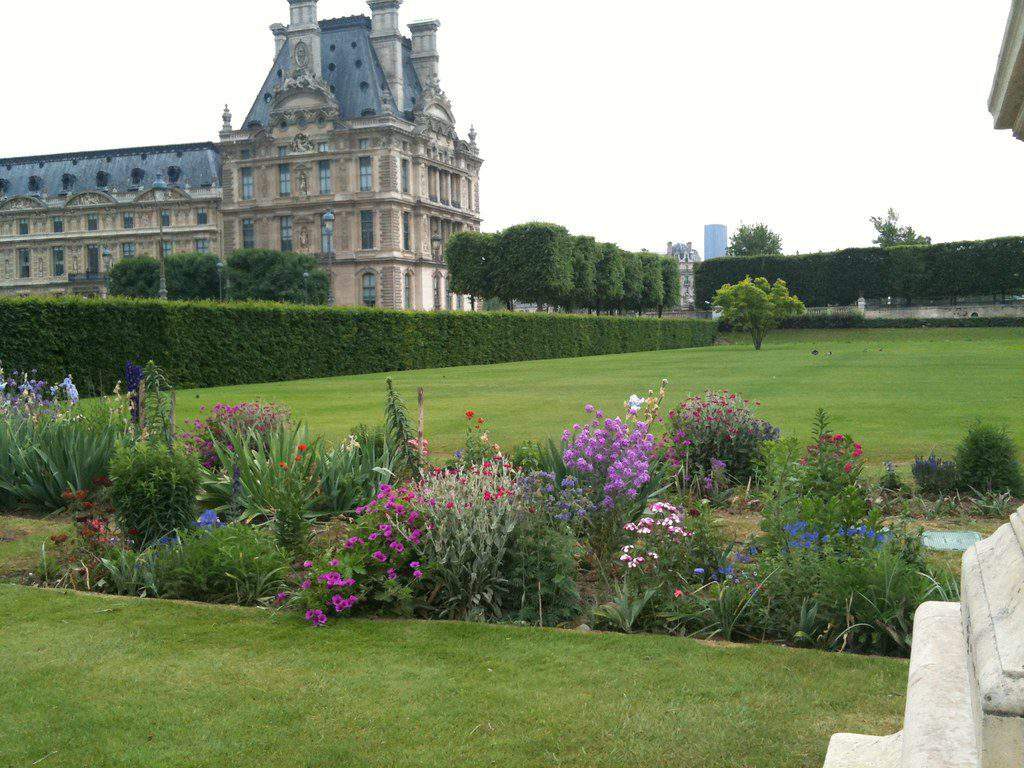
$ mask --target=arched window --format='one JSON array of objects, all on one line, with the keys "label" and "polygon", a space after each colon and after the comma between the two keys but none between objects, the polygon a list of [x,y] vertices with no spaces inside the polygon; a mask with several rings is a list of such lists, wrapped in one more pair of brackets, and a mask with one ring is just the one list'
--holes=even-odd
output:
[{"label": "arched window", "polygon": [[72,191],[78,179],[72,174],[66,172],[62,177],[62,188],[65,193],[68,193]]},{"label": "arched window", "polygon": [[436,311],[441,309],[441,278],[440,274],[435,274],[433,278],[433,307]]},{"label": "arched window", "polygon": [[96,186],[99,188],[106,188],[109,184],[109,174],[104,171],[99,171],[96,175]]},{"label": "arched window", "polygon": [[145,176],[145,171],[140,168],[134,168],[131,172],[131,184],[136,187],[140,186]]},{"label": "arched window", "polygon": [[180,167],[176,166],[170,166],[167,170],[169,182],[173,184],[178,182],[180,180],[182,172]]},{"label": "arched window", "polygon": [[413,309],[412,292],[412,288],[413,276],[411,272],[406,272],[404,278],[404,309]]},{"label": "arched window", "polygon": [[34,192],[40,191],[42,185],[42,181],[40,177],[34,175],[29,178],[29,191]]},{"label": "arched window", "polygon": [[362,297],[363,305],[367,307],[375,307],[377,304],[377,278],[375,273],[371,272],[367,272],[362,277]]}]

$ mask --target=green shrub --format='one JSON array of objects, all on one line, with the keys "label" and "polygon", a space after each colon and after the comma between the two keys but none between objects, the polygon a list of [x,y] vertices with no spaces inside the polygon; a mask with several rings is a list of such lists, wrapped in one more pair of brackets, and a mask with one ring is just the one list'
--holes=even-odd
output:
[{"label": "green shrub", "polygon": [[111,464],[111,498],[118,526],[123,533],[131,538],[136,547],[142,549],[167,536],[190,525],[196,519],[196,501],[201,479],[201,470],[195,457],[179,446],[170,449],[165,445],[140,442],[118,451]]},{"label": "green shrub", "polygon": [[[219,298],[221,277],[217,269],[218,257],[210,254],[186,253],[169,255],[165,259],[168,297],[173,300],[203,300]],[[112,296],[138,298],[157,298],[159,289],[159,261],[151,258],[140,257],[121,260],[111,268],[109,289]]]},{"label": "green shrub", "polygon": [[229,297],[236,301],[254,300],[261,301],[289,302],[299,304],[327,304],[330,278],[314,256],[265,250],[239,250],[230,255],[227,262]]},{"label": "green shrub", "polygon": [[8,368],[39,371],[39,375],[58,381],[71,372],[83,395],[109,392],[122,377],[126,360],[154,360],[179,387],[207,387],[379,372],[685,348],[708,345],[714,342],[715,325],[712,321],[513,313],[404,312],[372,309],[323,308],[258,304],[167,302],[121,299],[99,302],[74,298],[42,298],[34,299],[0,299],[0,358]]},{"label": "green shrub", "polygon": [[508,590],[502,601],[504,618],[514,621],[547,626],[556,626],[576,618],[580,612],[580,594],[577,586],[578,564],[581,548],[569,525],[540,512],[527,512],[516,528],[509,547],[503,569],[508,582]]},{"label": "green shrub", "polygon": [[958,468],[955,462],[942,459],[933,452],[928,459],[917,457],[912,467],[912,474],[919,489],[922,493],[941,495],[951,493],[957,490],[959,482]]},{"label": "green shrub", "polygon": [[216,603],[251,605],[275,596],[283,590],[290,564],[289,555],[278,547],[270,533],[240,523],[206,529],[194,529],[183,532],[178,542],[156,551],[154,562],[156,587],[161,597]]},{"label": "green shrub", "polygon": [[891,296],[912,300],[952,300],[972,296],[1007,296],[1024,292],[1024,237],[1009,237],[989,240],[887,248],[855,248],[832,252],[792,256],[729,257],[709,260],[695,266],[696,306],[705,306],[723,284],[738,282],[748,276],[785,280],[791,291],[809,306],[851,306],[862,296],[868,299],[884,299]]},{"label": "green shrub", "polygon": [[961,489],[982,493],[999,493],[1008,492],[1018,496],[1024,496],[1024,477],[1018,457],[1017,447],[1004,429],[978,423],[970,429],[956,450],[956,461]]}]

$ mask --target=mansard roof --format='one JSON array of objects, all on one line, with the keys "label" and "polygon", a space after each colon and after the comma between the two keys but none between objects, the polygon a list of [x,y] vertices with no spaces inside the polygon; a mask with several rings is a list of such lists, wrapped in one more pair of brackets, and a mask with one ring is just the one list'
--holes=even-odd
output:
[{"label": "mansard roof", "polygon": [[170,185],[184,188],[215,187],[220,185],[220,166],[219,153],[215,143],[201,143],[143,147],[0,159],[0,198],[35,195],[45,196],[72,195],[86,190],[125,191],[151,187],[159,176]]},{"label": "mansard roof", "polygon": [[[384,99],[389,98],[394,114],[402,116],[393,94],[387,89],[387,80],[371,41],[371,20],[364,15],[320,21],[322,48],[322,77],[338,103],[342,119],[382,114]],[[242,128],[255,124],[267,127],[275,87],[282,85],[289,74],[291,57],[291,44],[285,41]],[[411,109],[422,94],[423,89],[412,62],[411,44],[407,39],[403,47],[405,94],[405,104]],[[411,111],[403,116],[412,121]]]}]

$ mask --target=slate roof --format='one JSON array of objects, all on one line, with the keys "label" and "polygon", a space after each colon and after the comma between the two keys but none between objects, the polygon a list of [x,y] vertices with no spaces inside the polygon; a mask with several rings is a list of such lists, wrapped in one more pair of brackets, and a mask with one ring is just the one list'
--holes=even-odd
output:
[{"label": "slate roof", "polygon": [[[182,188],[215,187],[220,186],[220,161],[217,146],[209,142],[203,143],[145,147],[14,158],[0,159],[0,198],[28,195],[54,196],[62,194],[74,194],[85,190],[102,189],[111,192],[150,188],[160,175],[166,183]],[[135,170],[142,173],[133,177]]]},{"label": "slate roof", "polygon": [[[386,84],[386,77],[370,41],[371,19],[364,15],[321,21],[322,59],[322,76],[338,103],[342,120],[371,114],[381,114]],[[291,44],[285,41],[243,126],[247,127],[253,124],[267,125],[274,88],[287,77],[291,59]],[[412,63],[411,43],[406,39],[404,47],[405,104],[411,108],[422,93],[423,89]],[[401,115],[392,93],[390,100],[396,115]],[[407,112],[405,116],[412,121],[412,114]]]}]

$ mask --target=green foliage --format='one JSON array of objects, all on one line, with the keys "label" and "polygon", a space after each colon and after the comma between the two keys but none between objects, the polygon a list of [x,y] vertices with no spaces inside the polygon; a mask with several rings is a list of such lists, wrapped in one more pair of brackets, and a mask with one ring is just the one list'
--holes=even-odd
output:
[{"label": "green foliage", "polygon": [[357,309],[335,309],[246,304],[166,302],[113,299],[102,302],[73,298],[0,299],[0,358],[8,369],[39,370],[39,376],[58,381],[71,374],[83,395],[110,391],[123,375],[125,360],[155,360],[178,386],[206,387],[389,371],[485,364],[557,357],[574,357],[711,345],[716,327],[711,321],[492,313],[431,313]]},{"label": "green foliage", "polygon": [[487,297],[493,295],[492,283],[497,249],[497,237],[492,234],[469,231],[463,231],[452,236],[445,250],[445,259],[449,274],[449,289],[455,293],[473,296]]},{"label": "green foliage", "polygon": [[0,418],[0,493],[0,504],[7,509],[23,504],[43,512],[54,512],[65,506],[66,502],[62,497],[67,491],[93,490],[97,480],[108,475],[111,461],[118,449],[127,442],[125,423],[102,409],[90,417],[61,420],[42,419],[37,421],[13,418]]},{"label": "green foliage", "polygon": [[910,227],[900,227],[899,222],[899,217],[895,210],[890,207],[885,217],[871,217],[871,221],[877,233],[877,237],[873,242],[877,245],[884,247],[890,247],[904,245],[931,245],[931,238],[919,235]]},{"label": "green foliage", "polygon": [[959,473],[955,462],[945,460],[933,453],[926,459],[918,456],[912,466],[912,475],[921,493],[941,495],[955,492],[959,485]]},{"label": "green foliage", "polygon": [[568,294],[559,303],[568,308],[594,308],[597,297],[597,271],[599,251],[595,238],[583,236],[575,237],[569,236],[559,240],[558,247],[567,251],[572,268],[572,287]]},{"label": "green foliage", "polygon": [[580,611],[580,596],[577,584],[580,547],[576,538],[569,526],[542,513],[534,511],[526,513],[515,530],[507,552],[504,569],[508,583],[508,590],[503,600],[504,617],[509,620],[545,626],[556,626],[576,618]]},{"label": "green foliage", "polygon": [[764,339],[770,329],[778,327],[783,319],[805,312],[804,304],[795,296],[791,296],[784,280],[777,280],[772,284],[760,277],[752,279],[748,277],[735,285],[723,285],[714,296],[713,305],[721,309],[723,318],[735,327],[750,332],[756,350],[760,350]]},{"label": "green foliage", "polygon": [[1004,429],[980,423],[971,427],[956,450],[956,464],[959,474],[959,484],[962,490],[970,490],[976,493],[1011,493],[1017,496],[1024,496],[1024,477],[1018,457],[1017,447]]},{"label": "green foliage", "polygon": [[287,552],[278,547],[273,537],[260,529],[240,524],[233,524],[208,530],[200,529],[181,532],[179,541],[157,550],[153,555],[156,587],[161,597],[215,603],[254,605],[273,597],[283,590],[289,570],[290,558]]},{"label": "green foliage", "polygon": [[389,376],[386,380],[385,415],[385,427],[389,440],[397,455],[400,470],[400,474],[417,475],[423,462],[423,446],[419,445],[418,429],[413,426],[403,400],[394,386],[393,380]]},{"label": "green foliage", "polygon": [[383,429],[371,430],[364,428],[356,431],[351,442],[323,451],[317,459],[317,471],[320,481],[320,495],[316,508],[332,514],[348,513],[366,504],[376,496],[382,484],[391,483],[397,478],[400,467],[399,453]]},{"label": "green foliage", "polygon": [[681,302],[681,276],[679,262],[673,258],[662,258],[660,262],[663,287],[663,295],[662,302],[658,307],[660,316],[661,312],[667,309],[675,309],[679,307]]},{"label": "green foliage", "polygon": [[642,253],[641,257],[643,290],[642,305],[643,309],[654,308],[660,308],[664,306],[665,294],[665,288],[662,270],[662,262],[667,260],[654,254]]},{"label": "green foliage", "polygon": [[625,297],[625,253],[613,244],[605,243],[598,245],[597,263],[595,285],[596,296],[595,307],[598,311],[608,312],[620,306]]},{"label": "green foliage", "polygon": [[782,253],[782,240],[780,236],[772,231],[765,224],[741,225],[731,237],[727,255],[737,257],[778,255]]},{"label": "green foliage", "polygon": [[553,224],[534,222],[511,227],[498,234],[498,251],[493,276],[494,295],[509,303],[516,300],[556,306],[572,289],[573,273],[571,260],[564,249],[557,247],[559,239],[568,236],[568,232],[562,227]]},{"label": "green foliage", "polygon": [[637,313],[644,309],[644,270],[641,255],[637,253],[625,252],[623,256],[624,274],[624,294],[620,309]]},{"label": "green foliage", "polygon": [[[187,253],[165,256],[165,266],[167,277],[168,298],[172,300],[197,300],[218,299],[220,295],[220,278],[217,268],[218,257],[210,254]],[[124,259],[110,267],[110,295],[133,298],[157,298],[159,287],[159,260],[150,258],[141,257]]]},{"label": "green foliage", "polygon": [[235,301],[248,300],[282,302],[301,304],[326,304],[329,293],[329,275],[319,264],[315,257],[308,255],[251,249],[237,251],[230,256],[227,263],[228,296]]},{"label": "green foliage", "polygon": [[870,300],[886,300],[888,296],[918,301],[943,301],[972,296],[1006,297],[1024,292],[1024,237],[1010,237],[998,239],[926,245],[845,249],[840,251],[794,256],[755,256],[714,259],[695,265],[697,306],[709,302],[721,285],[741,280],[747,276],[759,276],[771,281],[781,279],[810,306],[852,306],[862,296]]},{"label": "green foliage", "polygon": [[111,463],[110,471],[112,483],[110,495],[119,529],[129,537],[137,549],[142,549],[175,531],[189,526],[196,519],[196,501],[201,479],[201,471],[197,459],[180,447],[171,448],[157,443],[139,442],[131,446],[120,449]]}]

